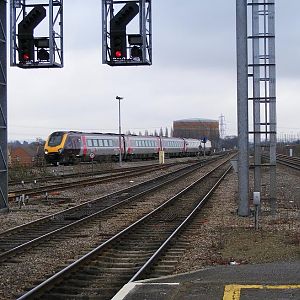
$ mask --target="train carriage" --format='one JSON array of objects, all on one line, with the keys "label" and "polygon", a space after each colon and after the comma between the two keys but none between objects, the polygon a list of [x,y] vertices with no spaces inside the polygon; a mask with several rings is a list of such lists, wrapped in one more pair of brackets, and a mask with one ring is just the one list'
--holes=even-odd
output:
[{"label": "train carriage", "polygon": [[130,160],[134,158],[157,158],[160,148],[160,141],[159,137],[153,136],[139,136],[129,135],[124,137],[125,141],[126,157],[127,160]]},{"label": "train carriage", "polygon": [[201,143],[200,140],[192,139],[184,139],[185,145],[185,156],[195,156],[199,154],[199,151]]},{"label": "train carriage", "polygon": [[200,149],[199,154],[200,155],[211,155],[212,151],[211,141],[209,140],[207,140],[206,143],[204,143],[201,141]]},{"label": "train carriage", "polygon": [[[119,135],[115,134],[90,133],[88,134],[82,135],[83,144],[82,151],[81,155],[84,161],[89,161],[92,159],[98,161],[103,161],[109,159],[118,160],[119,154]],[[124,140],[122,135],[121,137],[121,141],[122,157],[124,154]]]},{"label": "train carriage", "polygon": [[184,140],[181,138],[174,138],[162,137],[160,138],[161,144],[161,150],[163,150],[164,151],[166,156],[169,157],[179,157],[184,155],[184,148],[185,150]]}]

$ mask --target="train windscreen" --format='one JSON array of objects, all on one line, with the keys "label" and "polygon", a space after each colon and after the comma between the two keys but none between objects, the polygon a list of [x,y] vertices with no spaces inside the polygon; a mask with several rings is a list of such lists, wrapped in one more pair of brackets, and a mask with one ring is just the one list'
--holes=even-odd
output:
[{"label": "train windscreen", "polygon": [[56,132],[52,134],[51,135],[49,138],[48,145],[53,147],[57,146],[61,144],[64,133],[62,132]]}]

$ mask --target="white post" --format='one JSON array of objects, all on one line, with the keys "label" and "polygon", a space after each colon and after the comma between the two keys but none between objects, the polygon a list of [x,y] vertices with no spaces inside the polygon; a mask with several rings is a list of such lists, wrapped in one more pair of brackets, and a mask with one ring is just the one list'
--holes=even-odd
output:
[{"label": "white post", "polygon": [[116,98],[119,102],[118,110],[119,116],[119,165],[122,166],[122,150],[121,133],[121,107],[120,103],[123,98],[123,97],[116,96]]}]

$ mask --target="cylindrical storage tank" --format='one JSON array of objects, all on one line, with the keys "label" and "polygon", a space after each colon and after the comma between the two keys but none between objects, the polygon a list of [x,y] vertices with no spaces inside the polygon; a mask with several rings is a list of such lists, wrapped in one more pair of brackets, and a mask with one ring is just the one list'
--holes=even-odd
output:
[{"label": "cylindrical storage tank", "polygon": [[173,121],[173,137],[189,138],[200,139],[206,136],[214,145],[218,142],[219,138],[219,122],[220,121],[216,120],[197,118],[190,119],[186,119]]}]

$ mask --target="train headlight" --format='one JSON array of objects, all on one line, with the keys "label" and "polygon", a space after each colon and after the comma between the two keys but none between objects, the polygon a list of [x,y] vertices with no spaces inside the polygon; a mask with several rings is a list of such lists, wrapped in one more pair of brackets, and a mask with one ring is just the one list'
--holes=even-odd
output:
[{"label": "train headlight", "polygon": [[46,148],[44,152],[47,156],[48,153],[48,150]]},{"label": "train headlight", "polygon": [[61,154],[63,150],[61,147],[59,150],[58,148],[58,153]]}]

